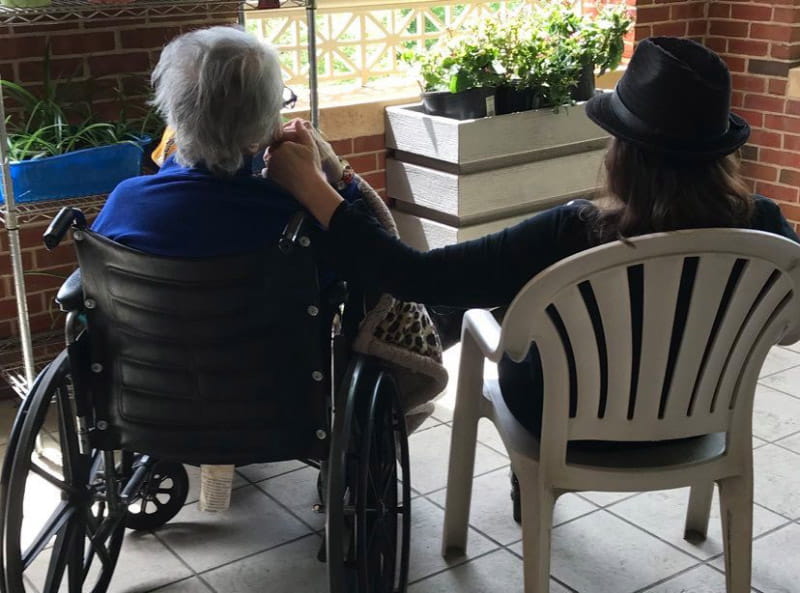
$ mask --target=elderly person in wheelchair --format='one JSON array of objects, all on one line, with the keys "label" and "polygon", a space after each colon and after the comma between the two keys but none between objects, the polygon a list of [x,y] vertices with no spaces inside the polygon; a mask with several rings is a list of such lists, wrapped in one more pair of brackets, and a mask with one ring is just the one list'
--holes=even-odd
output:
[{"label": "elderly person in wheelchair", "polygon": [[[236,28],[216,27],[183,35],[165,47],[153,75],[155,103],[175,133],[177,150],[155,175],[126,180],[116,188],[90,229],[80,210],[64,208],[44,236],[51,249],[72,229],[82,277],[72,277],[57,296],[67,314],[67,348],[41,372],[23,403],[8,442],[1,478],[2,586],[5,593],[25,593],[42,562],[48,567],[38,590],[102,593],[108,589],[126,529],[157,529],[180,511],[188,493],[184,464],[234,464],[299,459],[326,471],[318,487],[327,516],[326,539],[319,556],[327,560],[331,593],[392,593],[406,590],[409,557],[410,489],[405,412],[439,393],[446,379],[437,335],[431,327],[425,340],[407,342],[408,333],[387,331],[387,326],[430,321],[423,307],[384,295],[370,298],[377,306],[364,317],[363,295],[317,269],[325,250],[320,228],[301,214],[293,196],[262,175],[253,155],[280,136],[283,86],[276,52]],[[343,168],[325,142],[317,138],[332,182],[342,197],[363,196],[391,232],[393,223],[379,198],[355,175],[342,176]],[[42,502],[36,514],[27,512],[26,486],[43,479],[58,494],[50,508]],[[39,445],[54,429],[59,436],[56,464],[39,455]]]}]

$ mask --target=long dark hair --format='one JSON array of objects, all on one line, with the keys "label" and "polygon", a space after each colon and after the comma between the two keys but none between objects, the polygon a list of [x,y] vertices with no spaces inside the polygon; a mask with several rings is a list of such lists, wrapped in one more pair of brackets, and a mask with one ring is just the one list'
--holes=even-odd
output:
[{"label": "long dark hair", "polygon": [[750,220],[754,208],[752,196],[741,176],[738,155],[729,155],[713,160],[693,161],[683,160],[644,150],[623,140],[612,138],[605,159],[608,203],[585,213],[592,219],[593,241],[603,242],[650,233],[692,228],[745,226]]}]

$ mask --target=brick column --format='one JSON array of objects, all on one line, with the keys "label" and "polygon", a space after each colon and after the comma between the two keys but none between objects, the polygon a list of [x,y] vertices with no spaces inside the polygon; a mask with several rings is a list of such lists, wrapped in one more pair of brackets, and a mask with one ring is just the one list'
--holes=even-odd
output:
[{"label": "brick column", "polygon": [[724,57],[731,68],[734,91],[732,101],[734,110],[749,122],[753,130],[750,140],[743,151],[745,173],[753,190],[779,201],[784,214],[797,226],[800,220],[800,100],[787,97],[787,82],[790,69],[800,65],[800,9],[795,0],[766,0],[754,2],[740,0],[710,1],[709,8],[709,31],[705,43]]},{"label": "brick column", "polygon": [[779,202],[785,214],[797,227],[800,223],[800,98],[787,95],[787,82],[790,69],[800,66],[800,8],[796,0],[637,0],[636,41],[652,35],[670,35],[694,38],[720,54],[731,70],[733,88],[732,105],[735,111],[749,122],[753,130],[750,141],[743,149],[744,173],[753,191],[765,194]]},{"label": "brick column", "polygon": [[636,0],[635,42],[653,36],[664,36],[687,37],[701,41],[707,32],[707,10],[708,0]]}]

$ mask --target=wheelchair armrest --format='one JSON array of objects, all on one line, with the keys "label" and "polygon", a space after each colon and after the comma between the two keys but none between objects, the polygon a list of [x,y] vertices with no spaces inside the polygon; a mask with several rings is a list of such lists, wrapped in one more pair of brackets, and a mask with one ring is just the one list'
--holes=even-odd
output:
[{"label": "wheelchair armrest", "polygon": [[59,289],[55,299],[62,311],[77,311],[83,308],[83,295],[80,269],[76,269],[65,281]]}]

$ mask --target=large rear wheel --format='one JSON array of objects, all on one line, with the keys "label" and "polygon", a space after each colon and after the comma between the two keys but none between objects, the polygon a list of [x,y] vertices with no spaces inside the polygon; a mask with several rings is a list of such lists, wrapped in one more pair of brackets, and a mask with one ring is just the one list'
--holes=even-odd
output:
[{"label": "large rear wheel", "polygon": [[407,587],[410,526],[410,486],[407,438],[404,415],[399,405],[395,384],[390,375],[359,356],[344,381],[345,394],[339,394],[338,407],[334,415],[334,432],[329,466],[327,539],[330,587],[331,593],[404,593]]},{"label": "large rear wheel", "polygon": [[[26,399],[12,456],[5,460],[12,465],[4,474],[5,497],[2,501],[3,544],[5,593],[23,593],[31,590],[29,583],[42,593],[104,593],[107,589],[118,558],[124,534],[125,507],[118,499],[121,479],[116,477],[116,471],[105,472],[105,465],[116,466],[113,454],[95,450],[83,453],[79,450],[75,419],[73,386],[71,381],[69,359],[65,350],[47,367]],[[122,475],[130,468],[120,467]]]}]

